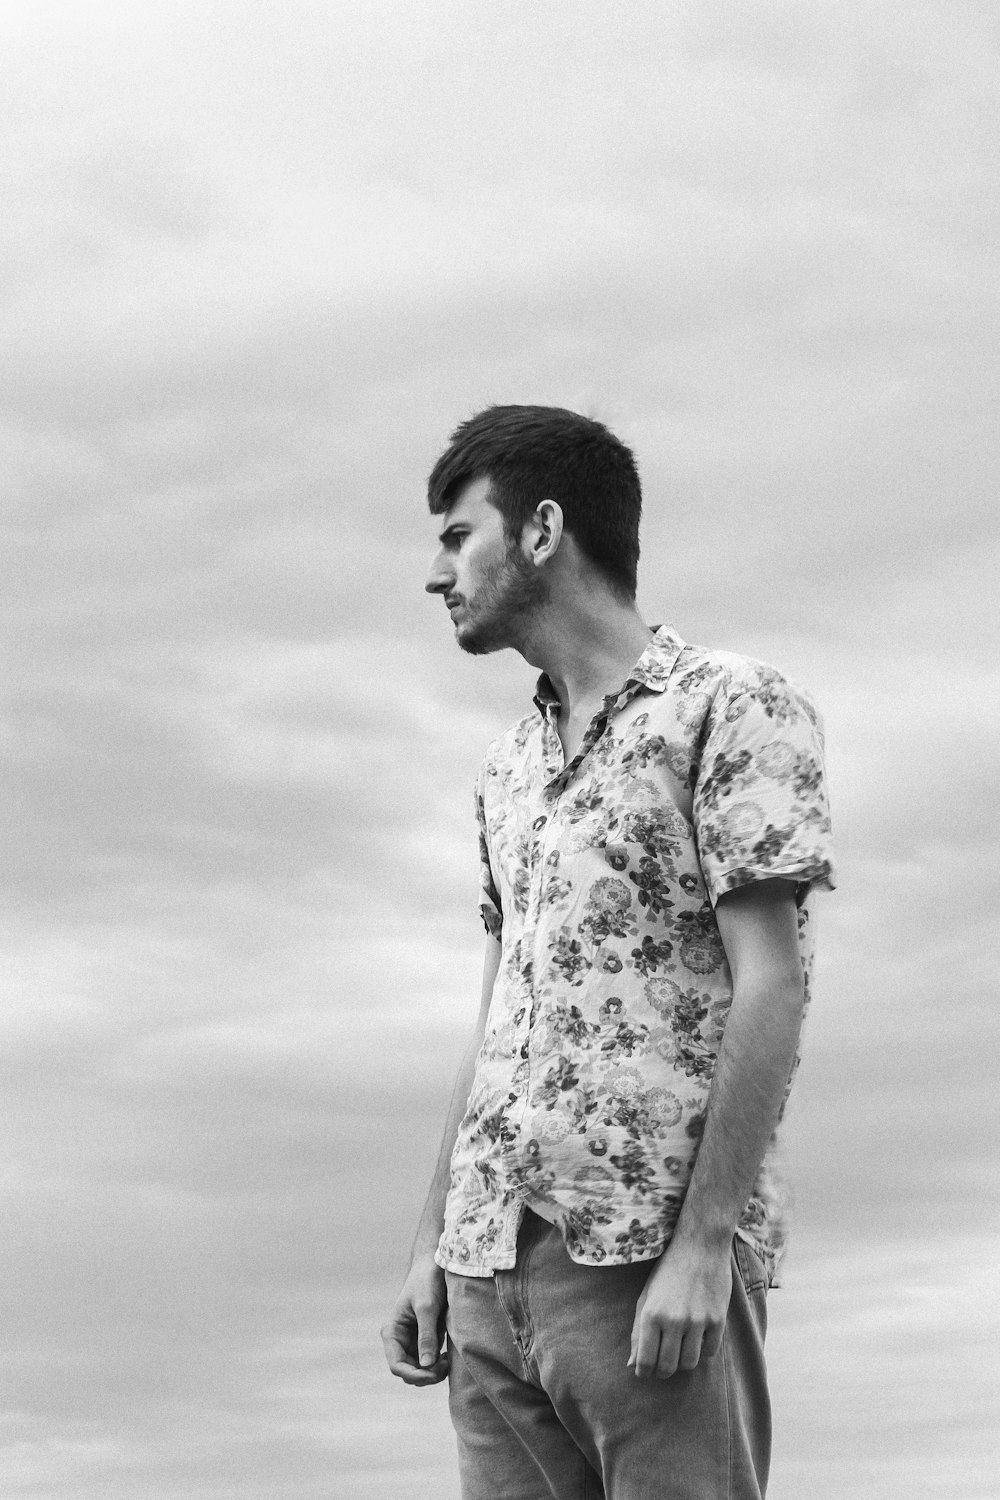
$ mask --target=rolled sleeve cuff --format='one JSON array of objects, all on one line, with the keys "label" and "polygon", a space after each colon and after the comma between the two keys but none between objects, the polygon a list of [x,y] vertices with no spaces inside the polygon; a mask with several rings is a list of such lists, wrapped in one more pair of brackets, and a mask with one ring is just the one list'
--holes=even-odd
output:
[{"label": "rolled sleeve cuff", "polygon": [[817,889],[832,891],[837,887],[836,872],[830,858],[822,852],[817,851],[768,862],[725,865],[720,861],[710,860],[702,867],[710,900],[713,908],[724,894],[745,886],[775,879],[785,880],[794,885],[797,905],[801,905],[811,891]]}]

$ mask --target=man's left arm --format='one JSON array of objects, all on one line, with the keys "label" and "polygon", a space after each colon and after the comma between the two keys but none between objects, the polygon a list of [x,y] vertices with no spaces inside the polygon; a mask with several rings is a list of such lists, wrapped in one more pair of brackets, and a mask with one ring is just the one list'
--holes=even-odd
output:
[{"label": "man's left arm", "polygon": [[735,1226],[751,1194],[756,1174],[778,1119],[796,1053],[803,1012],[804,982],[798,947],[794,886],[786,880],[772,879],[743,886],[719,898],[716,917],[732,975],[733,995],[712,1082],[703,1134],[689,1187],[671,1239],[656,1265],[637,1304],[629,1360],[637,1376],[666,1378],[715,1354],[721,1344],[732,1287],[731,1247]]}]

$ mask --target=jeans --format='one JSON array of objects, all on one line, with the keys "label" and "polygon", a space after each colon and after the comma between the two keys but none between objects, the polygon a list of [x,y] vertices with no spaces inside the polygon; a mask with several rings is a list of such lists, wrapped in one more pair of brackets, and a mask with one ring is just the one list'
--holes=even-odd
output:
[{"label": "jeans", "polygon": [[733,1239],[733,1287],[722,1346],[716,1356],[665,1380],[639,1379],[626,1367],[636,1303],[655,1262],[609,1267],[580,1266],[571,1260],[556,1229],[528,1211],[519,1232],[516,1266],[486,1279],[447,1274],[451,1413],[457,1434],[463,1500],[763,1500],[770,1452],[770,1413],[763,1348],[766,1319],[766,1280],[762,1262],[744,1241]]}]

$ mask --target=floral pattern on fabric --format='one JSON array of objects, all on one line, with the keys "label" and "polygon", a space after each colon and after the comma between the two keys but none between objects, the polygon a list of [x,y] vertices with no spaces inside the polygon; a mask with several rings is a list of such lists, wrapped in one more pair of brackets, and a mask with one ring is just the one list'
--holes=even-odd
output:
[{"label": "floral pattern on fabric", "polygon": [[[666,626],[657,633],[622,689],[605,700],[574,758],[566,765],[556,727],[559,706],[545,677],[540,680],[535,711],[490,747],[480,772],[476,800],[481,852],[481,908],[487,931],[502,942],[501,962],[467,1110],[456,1143],[438,1264],[460,1274],[483,1275],[514,1265],[517,1230],[525,1204],[560,1228],[572,1258],[587,1264],[620,1264],[659,1256],[679,1215],[705,1121],[709,1090],[732,998],[732,981],[714,912],[720,895],[748,883],[781,876],[795,885],[807,1005],[813,952],[809,890],[833,884],[821,728],[809,699],[771,667],[747,658],[686,645]],[[782,1189],[773,1141],[738,1226],[773,1272],[783,1245]]]}]

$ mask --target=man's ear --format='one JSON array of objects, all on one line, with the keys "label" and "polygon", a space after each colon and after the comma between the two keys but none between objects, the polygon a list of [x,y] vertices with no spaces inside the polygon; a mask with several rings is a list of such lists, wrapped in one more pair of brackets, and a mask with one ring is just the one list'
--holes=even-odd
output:
[{"label": "man's ear", "polygon": [[554,556],[563,535],[564,525],[562,509],[557,502],[545,498],[525,525],[522,534],[522,547],[528,560],[536,566],[540,566]]}]

